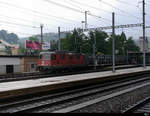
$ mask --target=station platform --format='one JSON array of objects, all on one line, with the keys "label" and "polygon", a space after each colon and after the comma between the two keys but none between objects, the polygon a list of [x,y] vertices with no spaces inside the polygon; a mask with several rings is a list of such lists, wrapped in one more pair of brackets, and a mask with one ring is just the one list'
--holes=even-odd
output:
[{"label": "station platform", "polygon": [[140,74],[150,73],[150,66],[148,66],[145,70],[143,67],[126,69],[118,70],[114,73],[112,71],[108,71],[92,73],[81,74],[65,76],[49,78],[39,79],[28,80],[12,82],[0,83],[0,99],[2,99],[14,97],[30,94],[55,90],[61,89],[74,86],[83,85],[85,84],[109,80],[113,80],[117,78],[121,78],[125,77],[126,79],[129,75],[132,76],[136,76]]}]

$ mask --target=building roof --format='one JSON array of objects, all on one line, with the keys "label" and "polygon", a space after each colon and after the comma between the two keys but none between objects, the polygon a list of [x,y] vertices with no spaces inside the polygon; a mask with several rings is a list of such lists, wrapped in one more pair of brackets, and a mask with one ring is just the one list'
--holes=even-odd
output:
[{"label": "building roof", "polygon": [[12,58],[13,56],[13,58],[18,57],[18,58],[27,57],[40,57],[37,55],[0,55],[0,57],[8,57]]},{"label": "building roof", "polygon": [[8,46],[14,48],[19,48],[19,44],[14,45],[16,44],[10,44],[7,42],[3,40],[0,40],[0,43],[4,44],[2,45]]}]

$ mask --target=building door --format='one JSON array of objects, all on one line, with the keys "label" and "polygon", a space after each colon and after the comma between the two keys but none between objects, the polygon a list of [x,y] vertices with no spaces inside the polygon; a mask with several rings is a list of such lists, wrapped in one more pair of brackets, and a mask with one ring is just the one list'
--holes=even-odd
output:
[{"label": "building door", "polygon": [[7,74],[12,73],[14,73],[14,66],[12,65],[6,65],[6,72]]},{"label": "building door", "polygon": [[33,64],[31,64],[31,68],[30,72],[35,72],[35,65]]}]

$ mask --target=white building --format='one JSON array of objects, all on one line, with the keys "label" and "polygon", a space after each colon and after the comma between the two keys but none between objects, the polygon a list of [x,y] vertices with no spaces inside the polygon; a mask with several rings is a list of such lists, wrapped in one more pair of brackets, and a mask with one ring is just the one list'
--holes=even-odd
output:
[{"label": "white building", "polygon": [[6,47],[0,40],[0,55],[6,55],[7,54],[6,51]]},{"label": "white building", "polygon": [[32,56],[28,55],[30,56],[24,55],[0,55],[0,75],[3,74],[18,73],[31,72],[35,72],[37,71],[37,67],[39,59],[39,57],[37,56]]},{"label": "white building", "polygon": [[20,57],[14,56],[8,56],[2,55],[4,56],[0,56],[0,74],[13,73],[20,73],[21,71],[21,61]]},{"label": "white building", "polygon": [[8,43],[3,40],[0,40],[0,55],[8,55],[7,50],[6,46],[7,47],[10,47],[11,49],[11,53],[12,51],[13,55],[17,55],[18,50],[17,52],[18,48],[19,50],[19,45],[12,45]]}]

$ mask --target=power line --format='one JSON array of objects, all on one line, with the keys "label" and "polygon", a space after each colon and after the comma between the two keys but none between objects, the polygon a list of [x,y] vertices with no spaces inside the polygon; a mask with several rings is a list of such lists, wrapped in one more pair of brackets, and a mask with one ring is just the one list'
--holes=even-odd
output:
[{"label": "power line", "polygon": [[124,13],[126,12],[122,10],[121,9],[116,7],[111,4],[108,3],[101,0],[98,0],[101,2],[114,8]]},{"label": "power line", "polygon": [[[73,8],[69,6],[68,6],[58,3],[55,2],[50,0],[42,0],[52,4],[59,6],[64,8],[69,9],[73,11],[81,13],[86,13],[84,11],[81,11],[77,9]],[[98,18],[105,19],[101,17],[90,13],[87,13],[88,15]],[[107,20],[109,20],[108,18]]]},{"label": "power line", "polygon": [[28,25],[22,24],[14,23],[6,21],[4,21],[0,20],[0,23],[4,23],[8,24],[21,26],[25,27],[34,28],[34,29],[37,28],[41,28],[39,27]]},{"label": "power line", "polygon": [[[83,5],[87,7],[93,8],[100,11],[102,10],[108,13],[112,13],[110,12],[96,7],[93,7],[93,6],[86,4],[76,1],[72,0],[71,1],[77,4]],[[91,14],[91,16],[94,16],[98,18],[101,18],[107,21],[112,21],[110,20],[102,17],[96,16]],[[112,6],[110,7],[114,7],[124,13],[127,13],[127,12],[124,11],[110,4],[108,4]],[[139,18],[128,13],[130,15],[131,16],[133,16],[134,18],[141,19]],[[120,14],[116,14],[121,16],[125,16],[127,15]]]},{"label": "power line", "polygon": [[132,6],[136,7],[137,9],[137,6],[127,2],[122,0],[115,0],[118,2]]},{"label": "power line", "polygon": [[[69,1],[65,0],[66,2],[69,2],[69,4],[71,4],[72,6],[76,6],[77,8],[82,9],[81,7],[79,7],[79,4],[81,5],[82,3],[76,2],[77,1],[69,0]],[[100,18],[104,20],[102,22],[108,23],[108,20],[110,22],[112,20],[106,19],[102,17],[90,13],[90,12],[88,12],[89,13],[88,15],[95,17],[99,19]],[[87,25],[96,27],[94,25],[90,25],[90,24]],[[99,11],[104,9],[99,9]],[[112,12],[106,11],[108,13],[108,12],[111,13]],[[85,8],[84,11],[86,11]],[[78,5],[76,5],[78,3]],[[93,7],[91,6],[91,7]],[[98,9],[98,8],[97,8]],[[105,10],[104,10],[105,11]]]},{"label": "power line", "polygon": [[[94,7],[90,5],[79,2],[78,1],[70,0],[71,1],[74,3],[79,4],[77,5],[81,5],[95,9],[99,11],[103,11],[109,13],[113,14],[112,13],[112,12],[102,9],[95,7]],[[94,17],[103,19],[103,22],[108,23],[109,22],[110,24],[111,20],[109,19],[107,19],[93,14],[89,13],[89,15],[94,16]],[[120,14],[117,15],[125,16],[126,15]]]},{"label": "power line", "polygon": [[[137,5],[134,4],[132,4],[123,0],[116,0],[118,2],[123,4],[125,4],[129,6],[131,6],[137,8],[139,10],[139,2],[137,3]],[[140,14],[142,13],[142,11],[140,11],[141,13],[139,13]],[[138,14],[138,13],[137,14]]]},{"label": "power line", "polygon": [[4,2],[1,2],[0,0],[0,4],[4,4],[10,6],[21,9],[29,11],[33,13],[36,13],[41,15],[45,15],[51,17],[56,18],[60,20],[64,20],[67,21],[65,20],[73,22],[78,22],[78,21],[70,19],[62,18],[64,17],[59,17],[52,15],[41,12],[30,9],[22,7],[12,4]]},{"label": "power line", "polygon": [[52,4],[65,8],[69,9],[76,12],[83,13],[85,12],[83,11],[81,11],[77,9],[64,5],[50,0],[42,0]]},{"label": "power line", "polygon": [[[73,8],[72,7],[61,4],[50,0],[42,0],[47,2],[55,5],[58,6],[68,9],[72,10],[73,11],[81,13],[86,13],[83,11],[81,11],[77,9]],[[91,15],[90,13],[89,15]],[[98,16],[97,15],[97,17],[98,17]]]},{"label": "power line", "polygon": [[[4,26],[5,26],[18,29],[21,29],[16,26],[22,26],[20,27],[27,28],[38,29],[38,31],[40,27],[38,28],[34,28],[34,25],[33,27],[31,26],[32,27],[25,26],[21,24],[22,25],[18,24],[6,23],[3,25],[3,21],[1,25],[1,20],[0,23],[1,27]],[[44,28],[44,30],[47,30],[48,31],[52,29]],[[10,25],[11,25],[11,26],[10,27]],[[26,30],[26,29],[25,28],[25,30]]]},{"label": "power line", "polygon": [[70,0],[69,1],[65,0],[67,3],[71,5],[76,7],[85,11],[86,10],[82,8],[77,5]]},{"label": "power line", "polygon": [[104,0],[98,0],[103,3],[116,9],[123,13],[129,14],[128,15],[133,17],[137,19],[142,19],[140,18],[135,16],[119,8],[114,6],[113,5],[103,1]]},{"label": "power line", "polygon": [[[23,21],[31,23],[35,23],[33,21],[20,18],[16,18],[3,15],[0,14],[0,17],[5,17],[9,19],[20,20],[18,21]],[[49,24],[43,24],[46,25],[55,26],[57,25]],[[36,23],[40,24],[39,25],[44,23],[40,22],[37,22],[36,20]]]},{"label": "power line", "polygon": [[[38,15],[36,14],[36,16],[38,16],[38,18],[41,18],[41,19],[47,19],[47,20],[51,20],[51,18],[47,17],[45,15],[44,16]],[[33,13],[27,13],[26,11],[24,13],[30,14],[30,15],[33,15]],[[55,19],[55,20],[59,20],[59,22],[62,22],[62,21],[59,20],[59,19]],[[3,7],[3,6],[0,6],[0,7]],[[4,7],[5,9],[6,7]],[[15,8],[17,8],[16,6]],[[20,10],[21,8],[19,8]],[[67,23],[69,23],[68,21]],[[13,7],[13,6],[12,7]],[[64,23],[64,22],[63,22]]]},{"label": "power line", "polygon": [[[9,19],[19,20],[19,21],[25,21],[25,22],[33,23],[33,21],[19,18],[9,17],[9,16],[7,16],[0,14],[0,17],[4,17]],[[38,24],[42,24],[42,22],[38,22],[36,21],[36,23],[38,23]],[[54,26],[53,24],[48,24],[48,25],[51,25],[52,26],[53,25]],[[47,24],[46,24],[47,25]]]},{"label": "power line", "polygon": [[[99,8],[95,7],[84,3],[82,3],[78,1],[70,0],[71,1],[77,4],[82,5],[88,7],[89,7],[96,10],[105,12],[106,13],[113,14],[111,13],[113,12],[109,11]],[[125,15],[117,13],[117,15],[124,16],[125,16]]]},{"label": "power line", "polygon": [[[77,5],[73,2],[70,1],[72,0],[66,1],[68,0],[64,0],[69,4],[73,6],[74,6],[78,7],[76,8],[83,9]],[[87,14],[89,15],[97,18],[100,18],[105,19],[103,18],[102,17],[91,14]],[[95,25],[87,24],[90,26],[94,26]],[[107,21],[103,21],[103,22],[107,22],[108,23]],[[85,8],[84,11],[86,11]],[[68,3],[68,2],[69,2],[70,3]],[[110,20],[109,19],[109,21],[110,21]]]},{"label": "power line", "polygon": [[108,13],[110,13],[112,12],[99,8],[86,4],[76,1],[72,0],[69,1],[71,1],[77,4],[78,4],[88,7],[101,11]]}]

